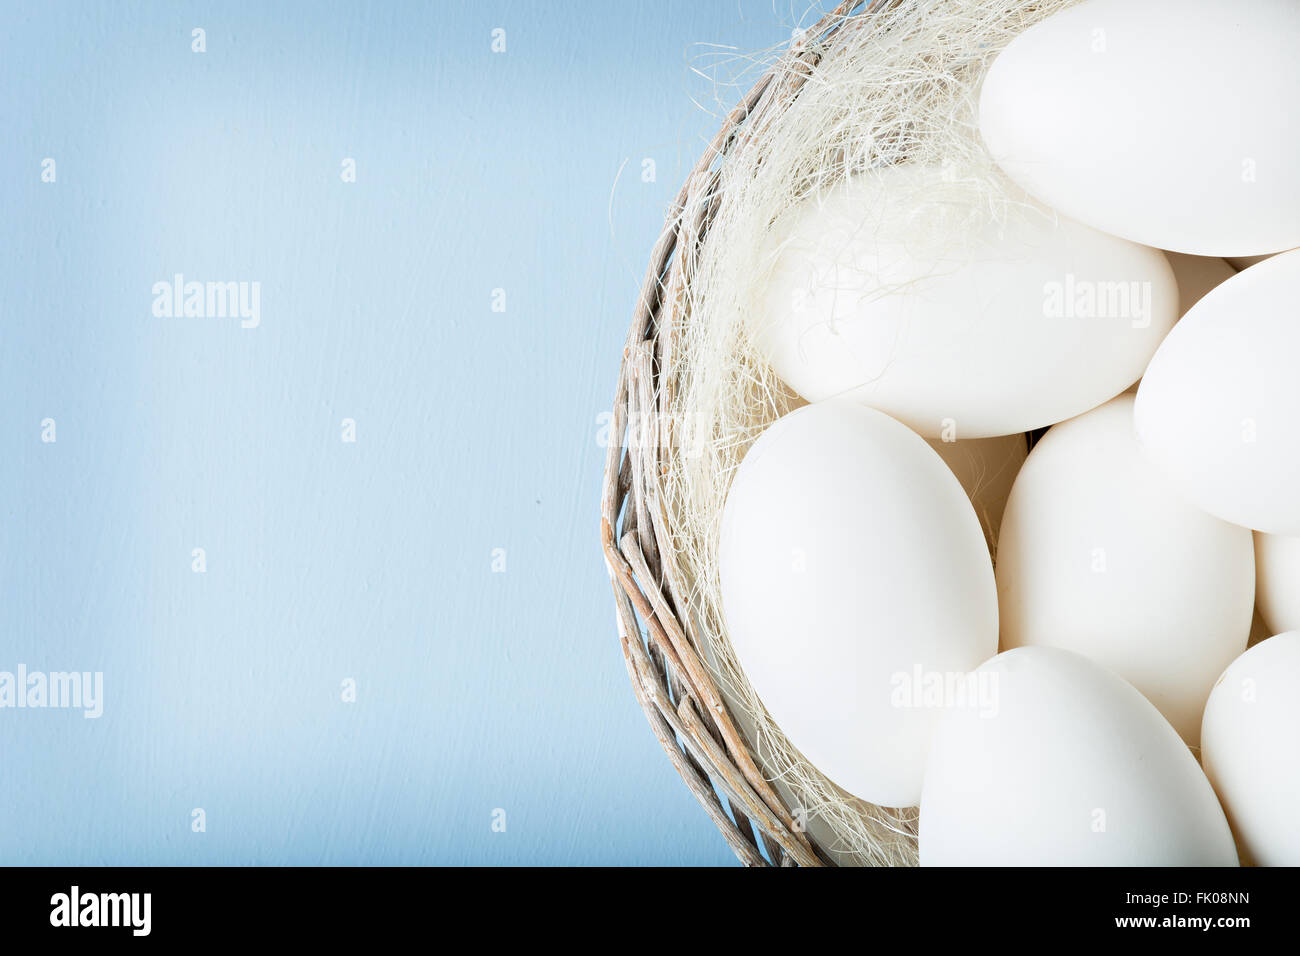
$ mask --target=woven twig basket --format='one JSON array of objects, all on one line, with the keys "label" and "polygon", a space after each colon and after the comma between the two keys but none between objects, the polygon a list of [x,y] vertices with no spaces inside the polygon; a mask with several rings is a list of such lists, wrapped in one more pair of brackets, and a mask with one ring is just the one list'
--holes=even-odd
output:
[{"label": "woven twig basket", "polygon": [[[793,102],[820,59],[854,28],[869,24],[868,14],[881,3],[844,2],[796,40],[729,115],[676,198],[652,254],[624,352],[615,401],[603,487],[601,536],[615,596],[619,636],[633,688],[654,732],[680,775],[743,863],[756,866],[828,865],[831,857],[811,839],[763,775],[702,658],[691,621],[684,619],[682,575],[657,542],[669,540],[659,494],[664,455],[675,453],[669,442],[655,441],[655,435],[667,435],[670,383],[658,380],[672,330],[686,320],[683,292],[691,282],[696,251],[706,235],[718,207],[719,165],[740,143],[762,149],[758,136],[767,118]],[[631,423],[637,433],[624,444]],[[724,793],[731,812],[717,796]]]}]

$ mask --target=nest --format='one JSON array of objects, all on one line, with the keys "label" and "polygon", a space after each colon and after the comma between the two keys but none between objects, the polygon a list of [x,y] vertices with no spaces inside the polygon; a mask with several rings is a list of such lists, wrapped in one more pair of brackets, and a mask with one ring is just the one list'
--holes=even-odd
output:
[{"label": "nest", "polygon": [[752,442],[771,423],[802,403],[773,373],[754,348],[752,295],[775,257],[768,236],[780,215],[870,170],[903,162],[942,167],[948,196],[958,187],[967,214],[996,217],[1004,204],[1014,202],[979,140],[975,106],[980,80],[995,54],[1029,25],[1076,1],[905,0],[843,3],[780,50],[734,63],[764,65],[763,75],[725,120],[673,203],[651,258],[625,349],[615,403],[602,500],[602,543],[615,595],[619,635],[635,694],[675,768],[744,864],[756,865],[914,865],[917,860],[917,810],[877,807],[847,794],[802,757],[767,714],[732,652],[721,612],[716,554],[721,514],[734,471]]}]

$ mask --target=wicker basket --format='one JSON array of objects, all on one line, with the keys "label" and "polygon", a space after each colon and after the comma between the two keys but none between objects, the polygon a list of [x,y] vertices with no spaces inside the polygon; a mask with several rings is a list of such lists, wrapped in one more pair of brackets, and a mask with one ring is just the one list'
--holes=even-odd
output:
[{"label": "wicker basket", "polygon": [[[601,537],[615,597],[619,635],[633,689],[655,733],[678,772],[743,863],[756,866],[830,865],[830,857],[810,838],[761,773],[680,614],[681,573],[662,562],[657,541],[667,540],[659,500],[660,456],[672,452],[650,439],[667,410],[666,392],[657,379],[669,330],[681,321],[682,291],[691,280],[694,255],[717,209],[718,166],[728,152],[751,139],[767,115],[790,104],[817,65],[820,53],[830,49],[852,29],[868,24],[875,4],[854,0],[840,5],[794,42],[777,65],[762,78],[731,113],[678,194],[653,252],[624,352],[616,396],[603,486]],[[621,442],[631,423],[636,423],[641,440]]]}]

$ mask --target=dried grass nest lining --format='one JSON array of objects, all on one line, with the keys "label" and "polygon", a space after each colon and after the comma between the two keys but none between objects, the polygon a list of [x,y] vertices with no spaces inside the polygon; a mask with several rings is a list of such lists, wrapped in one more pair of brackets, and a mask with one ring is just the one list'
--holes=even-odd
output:
[{"label": "dried grass nest lining", "polygon": [[[658,545],[684,587],[683,614],[760,767],[820,846],[841,864],[914,865],[917,861],[917,811],[872,806],[840,790],[797,752],[762,707],[733,655],[720,610],[717,552],[721,514],[734,471],[751,443],[769,424],[802,402],[769,370],[749,340],[747,318],[755,314],[751,300],[773,258],[766,244],[770,226],[783,212],[868,169],[898,163],[934,164],[951,170],[973,215],[995,216],[1008,198],[978,135],[975,106],[980,80],[995,54],[1028,26],[1078,1],[1019,2],[1012,0],[903,0],[847,17],[833,33],[796,39],[821,58],[794,99],[758,111],[715,164],[719,179],[712,193],[696,191],[682,215],[685,223],[704,215],[703,202],[715,210],[687,281],[680,289],[665,290],[673,317],[659,367],[674,445],[664,457],[660,493],[672,536]],[[778,49],[765,56],[772,69],[793,69]],[[729,63],[752,69],[753,57]],[[777,73],[775,87],[789,78]]]}]

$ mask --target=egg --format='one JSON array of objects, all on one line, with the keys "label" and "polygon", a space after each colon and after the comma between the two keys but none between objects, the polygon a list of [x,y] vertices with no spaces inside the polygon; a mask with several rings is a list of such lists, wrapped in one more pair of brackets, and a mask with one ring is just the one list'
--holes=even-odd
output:
[{"label": "egg", "polygon": [[967,703],[949,708],[936,730],[927,765],[918,821],[921,865],[1128,866],[1234,866],[1238,862],[1229,826],[1205,775],[1177,734],[1142,695],[1114,674],[1074,653],[1050,647],[1024,647],[1004,652],[974,671]]},{"label": "egg", "polygon": [[1217,792],[1244,854],[1257,866],[1300,866],[1300,719],[1300,631],[1290,631],[1265,640],[1240,656],[1226,669],[1210,697],[1204,714],[1202,756],[1205,771]]},{"label": "egg", "polygon": [[1167,481],[1146,461],[1133,433],[1133,397],[1124,394],[1099,408],[1051,428],[1031,452],[1012,489],[1001,530],[996,567],[1003,649],[1025,646],[1057,647],[1083,654],[1138,687],[1191,746],[1197,745],[1204,702],[1221,670],[1246,648],[1254,609],[1254,552],[1251,531],[1212,517],[1173,494]]},{"label": "egg", "polygon": [[1012,485],[1028,454],[1028,444],[1024,434],[1015,434],[990,438],[947,441],[932,438],[927,441],[954,473],[968,496],[979,520],[991,553],[995,551],[998,532]]},{"label": "egg", "polygon": [[936,168],[905,164],[866,173],[793,210],[774,224],[751,314],[753,343],[783,381],[810,402],[841,396],[883,410],[928,438],[979,438],[1022,432],[1071,417],[1122,392],[1136,380],[1177,316],[1177,286],[1164,255],[1065,220],[1013,190],[999,217],[976,185]]},{"label": "egg", "polygon": [[1204,297],[1170,332],[1150,363],[1137,393],[1135,424],[1143,450],[1185,498],[1206,511],[1228,521],[1272,534],[1300,535],[1300,425],[1300,388],[1297,383],[1300,331],[1295,304],[1300,295],[1300,249],[1275,256],[1232,277]]},{"label": "egg", "polygon": [[1300,244],[1300,126],[1294,120],[1300,89],[1300,4],[1288,0],[1162,0],[1085,0],[1028,28],[1001,51],[987,72],[979,96],[979,126],[986,146],[999,166],[1030,194],[1082,224],[1147,245],[1198,255],[1242,257],[1278,252]]},{"label": "egg", "polygon": [[1256,599],[1258,609],[1270,633],[1275,634],[1285,631],[1300,630],[1300,537],[1293,537],[1255,533],[1255,549],[1257,572]]},{"label": "egg", "polygon": [[880,806],[914,806],[919,798],[925,754],[939,703],[926,699],[921,684],[935,675],[964,673],[996,653],[997,607],[991,563],[979,522],[956,477],[921,437],[879,411],[849,403],[831,402],[800,408],[771,425],[750,448],[737,469],[723,509],[718,552],[721,603],[729,637],[739,663],[768,712],[798,751],[845,791]]},{"label": "egg", "polygon": [[1227,279],[1235,275],[1236,271],[1226,260],[1216,257],[1196,256],[1173,252],[1165,252],[1166,257],[1174,273],[1179,295],[1179,316],[1183,315],[1212,289]]}]

